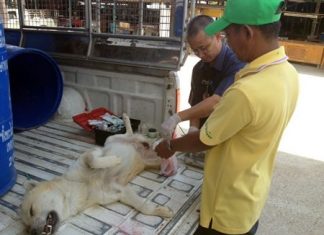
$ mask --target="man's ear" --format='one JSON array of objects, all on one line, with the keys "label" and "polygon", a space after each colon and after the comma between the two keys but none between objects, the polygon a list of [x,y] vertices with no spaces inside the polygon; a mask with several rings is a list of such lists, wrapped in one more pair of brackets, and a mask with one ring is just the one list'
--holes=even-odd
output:
[{"label": "man's ear", "polygon": [[218,40],[222,40],[223,39],[223,35],[222,37],[221,33],[218,33],[213,36]]},{"label": "man's ear", "polygon": [[26,192],[28,192],[34,188],[38,183],[38,182],[32,180],[28,180],[23,183],[23,187],[25,188]]},{"label": "man's ear", "polygon": [[254,31],[252,27],[248,25],[243,25],[243,29],[246,37],[249,41],[250,40],[252,39],[254,35]]}]

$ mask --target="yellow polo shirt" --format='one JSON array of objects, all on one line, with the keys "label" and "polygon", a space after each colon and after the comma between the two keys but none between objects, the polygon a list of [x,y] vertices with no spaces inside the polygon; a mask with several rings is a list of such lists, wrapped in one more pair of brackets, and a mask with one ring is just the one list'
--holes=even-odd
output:
[{"label": "yellow polo shirt", "polygon": [[298,94],[298,75],[294,67],[288,62],[283,46],[258,58],[239,71],[236,75],[234,84],[225,92],[222,99],[201,129],[200,134],[200,140],[207,145],[214,146],[206,154],[201,205],[200,225],[208,228],[210,221],[213,221],[212,228],[221,232],[229,234],[242,234],[248,232],[260,217],[263,208],[269,192],[275,158],[281,136],[295,108]]}]

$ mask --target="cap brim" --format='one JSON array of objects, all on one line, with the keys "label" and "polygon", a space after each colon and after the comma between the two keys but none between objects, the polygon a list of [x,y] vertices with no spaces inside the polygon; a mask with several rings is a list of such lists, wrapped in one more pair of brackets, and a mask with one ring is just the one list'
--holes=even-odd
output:
[{"label": "cap brim", "polygon": [[207,35],[211,36],[223,30],[230,25],[230,22],[229,22],[222,17],[220,19],[213,22],[206,26],[206,28],[204,30]]}]

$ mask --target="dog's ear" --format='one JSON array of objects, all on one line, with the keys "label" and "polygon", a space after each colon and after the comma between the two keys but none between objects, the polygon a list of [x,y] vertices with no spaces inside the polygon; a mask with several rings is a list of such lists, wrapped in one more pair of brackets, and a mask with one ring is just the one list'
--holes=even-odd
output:
[{"label": "dog's ear", "polygon": [[33,189],[38,183],[38,182],[32,180],[28,180],[23,183],[23,187],[25,188],[26,192],[27,192]]}]

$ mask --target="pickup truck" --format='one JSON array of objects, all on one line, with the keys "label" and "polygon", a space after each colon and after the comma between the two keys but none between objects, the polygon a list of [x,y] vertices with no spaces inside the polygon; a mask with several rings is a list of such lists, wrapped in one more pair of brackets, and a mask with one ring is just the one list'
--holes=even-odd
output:
[{"label": "pickup truck", "polygon": [[[59,66],[64,82],[64,88],[75,88],[84,98],[88,110],[104,107],[119,115],[123,112],[149,126],[159,128],[161,121],[176,111],[180,103],[179,97],[179,82],[186,78],[181,73],[187,52],[184,40],[185,24],[192,14],[194,2],[214,4],[221,1],[153,0],[63,0],[59,1],[45,0],[13,0],[0,2],[0,16],[3,20],[6,43],[24,48],[39,49],[51,55]],[[282,143],[287,145],[289,152],[282,148],[278,156],[269,198],[260,221],[258,234],[267,235],[322,235],[324,230],[323,216],[323,171],[324,165],[321,144],[323,115],[319,112],[323,83],[323,71],[316,69],[316,76],[310,74],[311,68],[294,64],[301,76],[301,89],[298,107],[288,130],[287,136]],[[198,224],[200,192],[203,174],[201,168],[187,165],[187,156],[178,155],[179,168],[176,175],[169,177],[160,176],[158,171],[145,171],[134,179],[130,184],[142,198],[171,207],[175,215],[168,219],[143,215],[120,203],[90,208],[63,224],[57,234],[67,235],[94,234],[170,234],[175,235],[192,234]],[[86,131],[71,121],[65,121],[53,117],[44,124],[27,130],[14,133],[14,163],[17,173],[17,180],[11,189],[0,197],[0,235],[25,235],[19,214],[19,207],[25,192],[23,185],[29,179],[39,181],[51,179],[64,173],[83,151],[96,146],[94,134]],[[39,72],[46,80],[43,67],[34,64],[21,73],[25,75],[32,71]],[[298,156],[299,150],[302,156],[308,156],[307,148],[319,161]],[[38,114],[26,112],[24,117],[31,116],[36,118]],[[3,169],[0,164],[0,176]]]},{"label": "pickup truck", "polygon": [[[171,1],[166,0],[132,1],[61,1],[57,5],[45,0],[39,6],[31,1],[11,1],[2,3],[0,14],[4,21],[6,43],[24,48],[32,48],[44,51],[53,57],[60,69],[64,83],[64,88],[69,87],[78,91],[82,95],[88,111],[102,106],[119,115],[125,112],[132,118],[140,120],[147,126],[159,129],[161,122],[179,109],[179,70],[186,58],[186,49],[184,39],[184,25],[188,18],[188,2],[183,0]],[[203,174],[200,168],[189,166],[184,163],[183,155],[178,155],[178,169],[176,175],[169,177],[162,176],[155,170],[143,172],[129,183],[142,198],[171,207],[175,215],[169,219],[144,215],[129,207],[120,203],[90,208],[62,224],[57,234],[166,234],[192,234],[199,222],[199,198]],[[76,160],[81,153],[96,146],[94,134],[86,131],[74,123],[54,116],[44,124],[14,133],[14,163],[17,173],[16,182],[11,189],[0,198],[0,234],[6,235],[15,234],[24,234],[24,229],[19,217],[19,208],[25,192],[23,184],[29,179],[37,181],[49,180],[64,173]],[[19,24],[10,25],[7,9],[13,10],[18,14]],[[35,64],[30,70],[43,70]],[[37,26],[32,22],[37,21]]]}]

